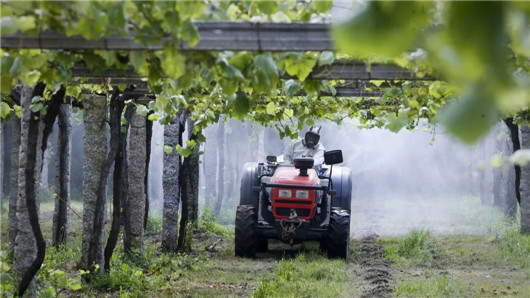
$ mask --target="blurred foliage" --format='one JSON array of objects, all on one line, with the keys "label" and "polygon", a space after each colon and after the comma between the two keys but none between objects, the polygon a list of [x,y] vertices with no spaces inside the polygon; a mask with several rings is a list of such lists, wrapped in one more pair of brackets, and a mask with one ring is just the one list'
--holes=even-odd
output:
[{"label": "blurred foliage", "polygon": [[[374,61],[394,62],[408,68],[423,71],[445,81],[453,92],[450,97],[434,98],[441,108],[447,99],[447,105],[440,109],[438,120],[446,126],[447,130],[466,142],[470,143],[475,141],[486,133],[492,125],[502,117],[518,116],[519,123],[523,123],[527,118],[526,113],[530,99],[530,29],[529,25],[530,9],[527,3],[522,2],[486,1],[482,2],[464,1],[411,2],[406,1],[392,2],[370,1],[362,11],[347,21],[337,25],[333,29],[334,40],[338,49],[357,59],[367,59]],[[394,117],[400,118],[403,109],[401,107]]]}]

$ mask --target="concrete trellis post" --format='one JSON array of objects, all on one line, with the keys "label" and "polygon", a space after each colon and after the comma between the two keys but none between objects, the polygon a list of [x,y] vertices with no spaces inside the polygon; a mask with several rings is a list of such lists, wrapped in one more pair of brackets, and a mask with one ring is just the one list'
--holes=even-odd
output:
[{"label": "concrete trellis post", "polygon": [[129,214],[124,216],[129,216],[131,224],[131,235],[125,235],[126,241],[130,243],[130,247],[141,251],[143,248],[144,222],[145,212],[145,173],[146,153],[146,117],[133,112],[131,119],[129,142],[129,151],[128,155],[129,159],[129,190],[128,194],[129,208],[128,207]]},{"label": "concrete trellis post", "polygon": [[164,153],[163,160],[163,189],[164,193],[163,214],[162,247],[165,251],[176,252],[177,248],[178,227],[179,209],[180,199],[179,184],[180,157],[175,148],[179,141],[180,124],[176,118],[172,123],[164,126],[164,147],[173,149],[171,153]]},{"label": "concrete trellis post", "polygon": [[[83,220],[82,253],[81,260],[83,269],[88,270],[93,270],[94,266],[98,266],[102,269],[104,260],[103,255],[105,232],[105,216],[101,216],[100,222],[94,222],[97,205],[97,192],[102,169],[106,156],[107,147],[106,124],[106,110],[107,102],[105,96],[93,95],[84,95],[83,98],[85,131],[84,140],[84,152],[85,156],[83,170],[84,187],[83,188]],[[104,200],[101,204],[106,205],[106,201]],[[105,205],[101,210],[106,211]],[[99,225],[101,229],[96,228]],[[93,246],[93,252],[90,251]]]}]

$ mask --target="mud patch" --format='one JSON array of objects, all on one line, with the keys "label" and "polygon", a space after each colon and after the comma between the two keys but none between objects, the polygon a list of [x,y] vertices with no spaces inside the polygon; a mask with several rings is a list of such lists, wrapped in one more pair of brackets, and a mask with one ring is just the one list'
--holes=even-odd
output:
[{"label": "mud patch", "polygon": [[391,262],[385,258],[385,253],[382,245],[378,241],[378,235],[371,235],[361,239],[357,245],[358,257],[358,262],[360,266],[360,273],[361,277],[365,282],[365,286],[361,297],[390,297],[394,289],[391,271]]}]

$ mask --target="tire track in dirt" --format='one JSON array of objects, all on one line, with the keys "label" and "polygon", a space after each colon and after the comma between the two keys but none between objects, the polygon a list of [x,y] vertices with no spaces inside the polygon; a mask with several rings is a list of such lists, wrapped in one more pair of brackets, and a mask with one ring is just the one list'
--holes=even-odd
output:
[{"label": "tire track in dirt", "polygon": [[364,281],[364,289],[361,297],[390,297],[394,289],[391,271],[391,262],[385,258],[384,246],[377,241],[379,237],[375,234],[372,234],[361,239],[357,245],[358,257],[358,262],[360,266],[360,272],[361,277]]}]

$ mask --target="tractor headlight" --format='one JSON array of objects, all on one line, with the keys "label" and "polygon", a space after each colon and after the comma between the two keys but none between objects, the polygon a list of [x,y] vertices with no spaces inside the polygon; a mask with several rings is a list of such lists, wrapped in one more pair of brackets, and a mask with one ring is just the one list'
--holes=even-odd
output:
[{"label": "tractor headlight", "polygon": [[292,191],[287,189],[279,189],[279,197],[282,198],[291,198],[292,196]]},{"label": "tractor headlight", "polygon": [[303,199],[308,199],[309,197],[309,191],[307,190],[297,190],[296,193],[296,198]]}]

